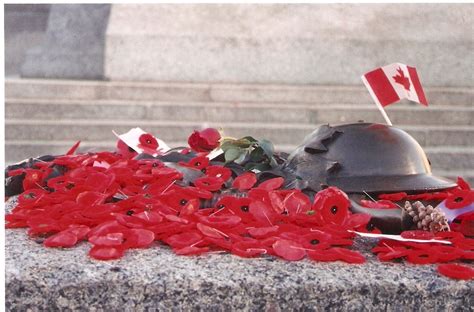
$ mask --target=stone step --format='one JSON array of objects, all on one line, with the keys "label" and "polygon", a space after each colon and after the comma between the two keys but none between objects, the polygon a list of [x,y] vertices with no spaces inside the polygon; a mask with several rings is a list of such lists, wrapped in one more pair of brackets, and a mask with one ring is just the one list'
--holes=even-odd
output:
[{"label": "stone step", "polygon": [[[424,148],[432,165],[433,170],[452,171],[465,171],[474,170],[474,147],[444,146],[442,147],[428,147]],[[18,162],[29,157],[34,157],[47,154],[55,155],[56,154],[63,154],[76,142],[64,140],[60,141],[36,140],[9,140],[7,139],[5,143],[6,149],[6,159],[8,163]],[[106,141],[86,141],[82,142],[79,152],[95,152],[107,150],[114,150],[115,141],[110,140]],[[297,146],[293,144],[275,144],[276,151],[292,152]],[[165,141],[172,147],[187,146],[186,141]]]},{"label": "stone step", "polygon": [[[339,122],[356,121],[360,119],[381,121],[382,117],[375,105],[370,103],[360,104],[349,103],[343,104],[329,104],[285,103],[274,104],[263,102],[243,103],[221,102],[172,102],[150,101],[98,100],[92,101],[84,100],[6,98],[5,115],[7,119],[21,119],[26,117],[33,119],[120,119],[126,116],[131,119],[149,120],[172,119],[181,116],[175,120],[210,121],[235,121],[237,117],[239,121],[261,121],[262,117],[265,121],[312,122],[325,118],[326,122]],[[472,124],[470,117],[474,117],[474,106],[433,106],[428,108],[412,103],[406,103],[399,105],[386,107],[386,111],[393,122],[407,124],[411,123],[436,124],[435,121],[450,120],[458,125],[465,124]]]},{"label": "stone step", "polygon": [[[373,122],[383,122],[382,116],[375,105],[347,105],[335,104],[331,105],[319,104],[291,104],[274,106],[257,103],[199,102],[150,102],[134,105],[123,101],[119,102],[96,103],[72,102],[66,105],[49,103],[45,101],[34,101],[34,103],[26,103],[20,100],[16,101],[7,100],[6,119],[20,118],[57,120],[62,119],[109,119],[114,120],[126,118],[130,119],[159,122],[168,121],[221,122],[256,122],[303,123],[307,124],[356,122],[362,120]],[[387,107],[387,113],[394,124],[433,125],[474,125],[474,107],[455,107],[447,106],[423,107],[419,105],[415,106],[394,106]]]},{"label": "stone step", "polygon": [[[12,78],[5,81],[5,92],[6,98],[48,99],[116,100],[137,101],[177,101],[200,102],[263,102],[275,104],[280,103],[313,103],[328,104],[353,103],[362,104],[373,103],[368,92],[362,84],[358,85],[286,85],[264,84],[217,84],[183,83],[141,82],[115,81],[88,81],[66,80],[30,79],[18,79]],[[470,87],[431,87],[424,90],[431,106],[441,105],[454,106],[473,106],[474,92]]]},{"label": "stone step", "polygon": [[[217,122],[212,123],[196,122],[172,121],[114,120],[40,120],[18,119],[7,119],[5,123],[5,134],[6,140],[53,140],[70,140],[107,141],[114,140],[113,130],[119,133],[125,133],[131,128],[138,126],[167,142],[185,140],[193,130],[205,127],[212,127],[221,128],[226,136],[239,137],[250,135],[256,138],[264,138],[278,144],[296,145],[303,141],[304,137],[315,129],[319,124],[271,123],[247,123],[229,122],[225,123]],[[423,126],[401,125],[399,127],[407,131],[423,146],[442,146],[446,145],[457,146],[472,146],[474,138],[474,126]]]}]

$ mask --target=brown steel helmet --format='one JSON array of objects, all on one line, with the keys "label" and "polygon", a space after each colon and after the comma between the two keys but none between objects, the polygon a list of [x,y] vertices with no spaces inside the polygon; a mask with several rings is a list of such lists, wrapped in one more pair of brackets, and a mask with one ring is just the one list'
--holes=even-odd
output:
[{"label": "brown steel helmet", "polygon": [[307,187],[316,191],[327,185],[336,186],[349,193],[356,193],[405,192],[412,193],[416,192],[440,190],[455,187],[455,183],[445,179],[432,176],[429,162],[423,150],[416,140],[403,130],[382,124],[366,123],[356,123],[335,126],[323,125],[306,137],[303,143],[289,157],[284,169],[293,173],[307,183]]}]

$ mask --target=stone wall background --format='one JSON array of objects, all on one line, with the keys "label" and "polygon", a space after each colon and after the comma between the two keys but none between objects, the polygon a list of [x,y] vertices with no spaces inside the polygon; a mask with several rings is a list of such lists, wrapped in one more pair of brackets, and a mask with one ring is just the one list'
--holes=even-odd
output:
[{"label": "stone wall background", "polygon": [[474,86],[473,69],[473,4],[262,4],[258,5],[240,4],[227,5],[213,4],[206,5],[186,4],[176,5],[154,4],[55,4],[53,5],[5,5],[6,53],[7,75],[19,74],[23,77],[36,78],[59,78],[149,81],[252,83],[347,85],[360,84],[360,75],[373,68],[396,61],[418,66],[424,86]]}]

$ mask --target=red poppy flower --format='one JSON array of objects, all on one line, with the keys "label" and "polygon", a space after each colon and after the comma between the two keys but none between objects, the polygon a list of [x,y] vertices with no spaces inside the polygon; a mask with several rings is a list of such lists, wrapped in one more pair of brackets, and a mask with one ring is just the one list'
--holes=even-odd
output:
[{"label": "red poppy flower", "polygon": [[273,226],[278,216],[272,208],[268,205],[260,201],[252,201],[249,206],[249,211],[252,216],[261,224],[267,226]]},{"label": "red poppy flower", "polygon": [[467,266],[458,264],[440,264],[437,268],[438,272],[443,275],[454,279],[469,280],[474,279],[474,269],[471,268]]},{"label": "red poppy flower", "polygon": [[220,190],[222,186],[223,182],[220,178],[206,176],[197,179],[194,181],[194,185],[199,188],[213,192]]},{"label": "red poppy flower", "polygon": [[303,259],[306,255],[306,251],[300,243],[293,241],[282,239],[278,239],[273,245],[273,249],[276,254],[284,259],[291,261],[297,261]]},{"label": "red poppy flower", "polygon": [[202,235],[196,231],[188,231],[190,232],[181,233],[169,236],[168,238],[164,240],[164,241],[174,249],[180,249],[182,248],[191,246],[195,244],[203,239]]},{"label": "red poppy flower", "polygon": [[123,156],[123,158],[127,159],[135,157],[138,153],[132,148],[127,145],[124,141],[120,140],[118,140],[116,145],[118,153]]},{"label": "red poppy flower", "polygon": [[44,246],[49,247],[60,247],[67,248],[72,247],[77,243],[78,239],[73,233],[67,231],[63,231],[49,237],[43,242]]},{"label": "red poppy flower", "polygon": [[370,208],[383,209],[387,209],[398,208],[398,206],[394,203],[392,201],[386,200],[379,200],[375,202],[367,200],[361,200],[360,202],[363,207]]},{"label": "red poppy flower", "polygon": [[314,200],[313,206],[313,210],[318,211],[322,220],[325,224],[343,224],[349,213],[349,209],[350,203],[348,199],[347,195],[340,190],[334,187],[330,187],[317,193]]},{"label": "red poppy flower", "polygon": [[357,213],[355,214],[350,214],[346,220],[344,224],[344,225],[347,229],[351,229],[366,228],[371,219],[371,215],[361,213]]},{"label": "red poppy flower", "polygon": [[253,187],[257,181],[257,179],[255,173],[251,172],[245,172],[236,178],[233,182],[232,187],[241,191],[247,190]]},{"label": "red poppy flower", "polygon": [[193,198],[191,198],[179,211],[179,216],[190,216],[194,214],[199,209],[200,203],[199,199]]},{"label": "red poppy flower", "polygon": [[407,197],[407,193],[403,192],[398,192],[400,193],[382,194],[377,197],[384,200],[396,201],[398,201],[402,200]]},{"label": "red poppy flower", "polygon": [[174,252],[178,255],[191,256],[196,255],[200,255],[209,251],[210,250],[209,247],[201,247],[203,248],[191,246],[187,246],[180,249],[174,249]]},{"label": "red poppy flower", "polygon": [[184,218],[179,217],[175,215],[171,215],[169,214],[164,216],[166,220],[173,222],[185,224],[189,224],[189,220],[188,220]]},{"label": "red poppy flower", "polygon": [[126,240],[124,244],[124,247],[129,248],[144,248],[148,247],[152,244],[155,239],[155,234],[151,231],[146,229],[142,229],[138,228],[139,229],[131,229],[127,232],[126,233]]},{"label": "red poppy flower", "polygon": [[28,219],[27,223],[30,228],[28,232],[29,235],[32,236],[39,234],[45,234],[58,232],[60,229],[60,227],[56,219],[40,215],[39,216],[35,216]]},{"label": "red poppy flower", "polygon": [[226,234],[219,230],[215,228],[205,225],[201,223],[197,223],[196,226],[199,231],[205,236],[212,237],[210,238],[215,238],[219,239],[227,236]]},{"label": "red poppy flower", "polygon": [[120,247],[116,248],[117,247],[98,246],[94,246],[89,252],[90,257],[100,260],[108,260],[117,259],[121,258],[124,254],[124,250]]},{"label": "red poppy flower", "polygon": [[323,262],[331,262],[339,260],[340,256],[340,255],[333,250],[331,249],[328,249],[324,250],[312,250],[307,252],[309,258],[314,261]]},{"label": "red poppy flower", "polygon": [[436,263],[438,259],[438,257],[436,253],[428,249],[424,249],[426,250],[414,250],[410,251],[407,255],[407,261],[414,264],[427,264]]},{"label": "red poppy flower", "polygon": [[232,175],[232,171],[228,168],[221,166],[209,166],[205,168],[205,174],[210,177],[213,177],[221,179],[224,184]]},{"label": "red poppy flower", "polygon": [[237,255],[241,257],[248,258],[255,257],[267,253],[267,249],[260,243],[259,242],[254,240],[249,240],[251,241],[239,241],[233,244],[232,246],[231,253]]},{"label": "red poppy flower", "polygon": [[143,134],[139,137],[139,143],[137,146],[143,150],[143,152],[152,155],[156,153],[159,146],[158,142],[154,136],[150,134],[147,133]]},{"label": "red poppy flower", "polygon": [[465,207],[471,204],[474,200],[474,191],[466,190],[453,190],[451,196],[447,197],[445,202],[445,206],[450,209],[456,209]]},{"label": "red poppy flower", "polygon": [[220,238],[218,239],[209,237],[205,237],[204,240],[210,244],[216,246],[214,247],[220,248],[224,250],[230,251],[232,248],[232,241],[224,238]]},{"label": "red poppy flower", "polygon": [[32,169],[26,169],[26,174],[23,180],[23,189],[25,190],[41,188],[43,184],[43,178],[44,172],[40,170]]},{"label": "red poppy flower", "polygon": [[231,196],[224,196],[220,198],[215,205],[215,208],[219,209],[223,209],[226,208],[230,210],[235,210],[239,208],[238,205],[239,200],[237,197]]},{"label": "red poppy flower", "polygon": [[331,249],[339,256],[338,259],[348,263],[355,264],[361,264],[366,262],[366,260],[364,256],[358,252],[344,248],[341,248],[335,247]]},{"label": "red poppy flower", "polygon": [[185,191],[181,189],[175,189],[177,190],[172,190],[161,196],[161,199],[170,207],[176,210],[177,213],[182,207],[183,207],[192,199],[198,199],[198,197]]},{"label": "red poppy flower", "polygon": [[287,195],[284,200],[283,203],[288,214],[291,216],[298,214],[304,214],[308,212],[311,208],[311,202],[307,195],[298,190],[295,190]]},{"label": "red poppy flower", "polygon": [[88,241],[93,244],[99,246],[121,246],[125,238],[124,234],[120,232],[117,233],[109,233],[99,236],[97,235],[89,237]]},{"label": "red poppy flower", "polygon": [[7,176],[10,177],[20,175],[26,172],[27,171],[23,168],[18,168],[20,169],[10,170],[8,171]]},{"label": "red poppy flower", "polygon": [[264,238],[266,238],[277,234],[279,230],[279,227],[277,226],[271,226],[269,227],[258,227],[252,228],[248,230],[249,234],[254,237],[259,239]]},{"label": "red poppy flower", "polygon": [[64,230],[62,231],[64,232],[68,232],[74,234],[77,238],[78,241],[85,239],[90,231],[90,227],[83,225],[71,224]]},{"label": "red poppy flower", "polygon": [[453,261],[459,259],[463,256],[463,251],[459,248],[444,245],[440,245],[438,246],[434,246],[430,249],[437,254],[437,258],[438,262],[448,262]]},{"label": "red poppy flower", "polygon": [[313,250],[316,249],[326,249],[330,247],[330,244],[332,237],[331,235],[323,231],[315,231],[317,232],[312,232],[301,236],[300,241],[302,244],[304,248]]},{"label": "red poppy flower", "polygon": [[181,166],[193,168],[198,170],[202,170],[209,166],[209,160],[207,157],[203,156],[198,156],[193,158],[186,163],[187,162],[179,162],[179,163]]},{"label": "red poppy flower", "polygon": [[163,218],[158,212],[152,211],[144,211],[133,215],[134,217],[142,219],[146,225],[154,225],[158,224],[162,222]]},{"label": "red poppy flower", "polygon": [[18,203],[20,206],[27,207],[32,206],[39,202],[39,200],[48,194],[49,193],[42,189],[31,189],[27,191],[26,191],[19,195],[18,199]]},{"label": "red poppy flower", "polygon": [[268,194],[268,197],[270,201],[272,207],[276,213],[280,214],[284,213],[285,209],[285,205],[284,201],[279,193],[279,192],[274,191],[270,191]]},{"label": "red poppy flower", "polygon": [[465,190],[471,190],[471,188],[470,184],[461,177],[458,177],[457,180],[457,185],[458,185],[460,189]]},{"label": "red poppy flower", "polygon": [[206,152],[211,151],[219,146],[219,141],[221,138],[220,133],[216,129],[212,128],[207,128],[199,132],[196,130],[189,136],[188,141],[189,146],[194,150],[198,152]]},{"label": "red poppy flower", "polygon": [[238,216],[234,215],[226,215],[222,216],[216,215],[211,215],[207,216],[204,216],[199,218],[199,219],[202,223],[207,225],[210,226],[222,229],[223,228],[230,228],[240,224],[241,220],[242,219]]},{"label": "red poppy flower", "polygon": [[460,226],[459,231],[466,236],[474,237],[474,213],[469,213],[471,214],[463,215],[462,217]]},{"label": "red poppy flower", "polygon": [[276,177],[278,178],[273,178],[265,181],[259,184],[258,187],[258,188],[263,189],[267,191],[270,191],[278,189],[283,185],[284,181],[285,180],[281,177]]},{"label": "red poppy flower", "polygon": [[386,252],[379,252],[377,256],[379,260],[384,262],[402,258],[407,256],[410,251],[410,249],[406,248],[396,248],[396,247],[389,250]]},{"label": "red poppy flower", "polygon": [[128,229],[124,226],[119,223],[115,220],[111,221],[107,221],[102,223],[91,229],[88,235],[89,238],[93,236],[101,236],[105,235],[109,233],[122,233]]},{"label": "red poppy flower", "polygon": [[237,201],[230,206],[229,208],[232,212],[233,213],[238,216],[242,219],[244,223],[250,222],[254,220],[252,215],[250,212],[250,204],[252,203],[252,199],[243,197],[245,198],[237,198]]},{"label": "red poppy flower", "polygon": [[247,194],[249,198],[253,199],[251,200],[256,200],[264,202],[270,202],[269,193],[268,191],[261,189],[255,188],[253,188],[249,190]]}]

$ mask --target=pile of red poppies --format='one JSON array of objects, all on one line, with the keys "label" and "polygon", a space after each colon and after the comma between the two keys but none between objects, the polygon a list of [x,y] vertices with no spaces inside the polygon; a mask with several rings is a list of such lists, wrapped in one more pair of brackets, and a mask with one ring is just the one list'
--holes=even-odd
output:
[{"label": "pile of red poppies", "polygon": [[[223,165],[212,165],[206,155],[213,145],[208,142],[207,151],[201,151],[188,162],[179,162],[180,166],[205,173],[191,183],[184,183],[182,171],[167,166],[157,158],[135,160],[135,153],[119,141],[117,152],[103,152],[74,155],[72,151],[51,161],[38,162],[31,168],[8,171],[9,176],[23,175],[23,193],[19,195],[17,206],[6,216],[7,228],[27,228],[30,237],[45,237],[44,246],[70,248],[82,241],[88,241],[92,246],[88,254],[93,258],[104,260],[121,258],[128,249],[151,247],[155,241],[167,244],[177,255],[197,255],[213,251],[225,251],[243,257],[274,256],[289,260],[300,260],[306,257],[315,261],[344,261],[348,263],[364,263],[365,257],[351,248],[355,235],[353,231],[366,232],[366,226],[370,219],[370,215],[350,213],[348,195],[333,186],[317,193],[313,201],[300,190],[282,188],[284,178],[275,178],[259,183],[254,172],[246,172],[238,176]],[[448,232],[429,236],[453,241],[450,246],[381,240],[374,251],[382,262],[404,258],[413,263],[434,263],[458,260],[473,261],[474,241],[457,232]],[[474,278],[474,270],[466,266],[451,264],[439,267],[440,273],[453,278]],[[64,168],[64,175],[48,179],[54,167]],[[143,144],[156,146],[150,137]],[[409,232],[404,235],[420,235],[420,232]]]}]

